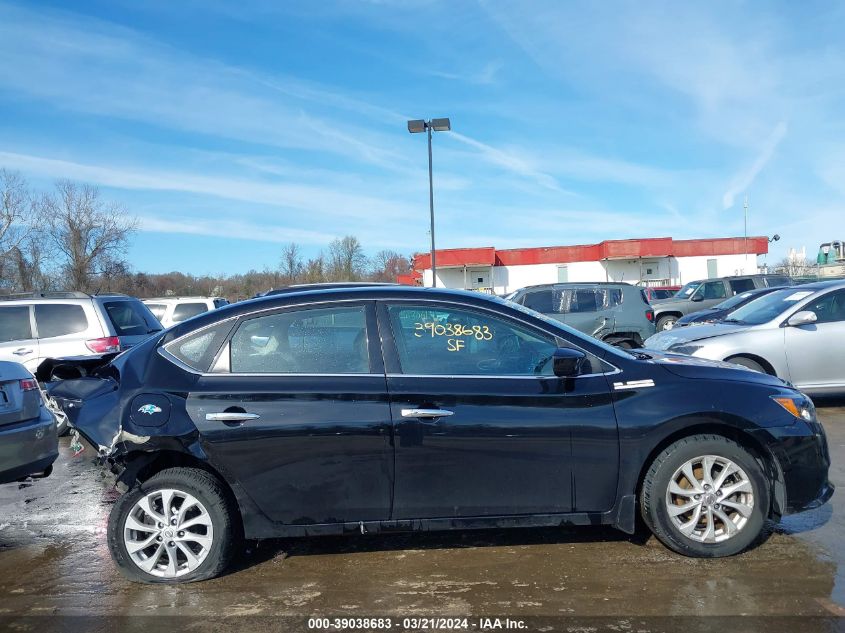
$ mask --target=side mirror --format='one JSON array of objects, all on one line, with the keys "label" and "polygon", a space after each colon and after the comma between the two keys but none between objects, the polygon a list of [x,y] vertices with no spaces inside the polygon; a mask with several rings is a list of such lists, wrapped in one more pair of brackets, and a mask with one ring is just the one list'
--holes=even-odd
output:
[{"label": "side mirror", "polygon": [[570,348],[557,348],[553,355],[553,369],[555,376],[562,377],[571,377],[579,375],[586,358],[586,354],[582,351]]},{"label": "side mirror", "polygon": [[698,293],[693,295],[690,299],[690,300],[694,302],[698,302],[703,301],[704,296]]},{"label": "side mirror", "polygon": [[817,316],[814,311],[804,310],[794,314],[788,319],[787,324],[789,326],[800,326],[815,323],[817,320]]}]

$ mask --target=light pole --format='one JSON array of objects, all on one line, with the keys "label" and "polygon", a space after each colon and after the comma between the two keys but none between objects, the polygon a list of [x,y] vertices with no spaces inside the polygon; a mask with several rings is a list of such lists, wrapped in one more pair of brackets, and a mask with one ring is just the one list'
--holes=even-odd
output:
[{"label": "light pole", "polygon": [[434,218],[433,187],[432,152],[432,131],[449,131],[451,127],[449,118],[439,118],[427,120],[409,120],[407,124],[408,131],[412,134],[417,133],[427,132],[428,152],[430,218],[431,254],[432,278],[432,287],[436,287],[436,264],[435,241]]}]

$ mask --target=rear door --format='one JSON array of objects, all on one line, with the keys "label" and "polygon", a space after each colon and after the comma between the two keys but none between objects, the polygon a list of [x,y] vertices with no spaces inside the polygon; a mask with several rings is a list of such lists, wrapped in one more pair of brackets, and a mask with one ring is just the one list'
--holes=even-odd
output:
[{"label": "rear door", "polygon": [[0,305],[0,360],[14,361],[25,365],[30,371],[34,371],[39,363],[39,346],[34,334],[34,321],[31,305],[18,305],[8,306]]},{"label": "rear door", "polygon": [[815,323],[798,326],[785,326],[784,331],[786,352],[790,375],[790,381],[798,388],[814,389],[841,388],[845,383],[845,290],[839,290],[826,294],[802,307],[801,310],[812,310],[818,318]]},{"label": "rear door", "polygon": [[36,332],[39,343],[39,355],[41,359],[83,355],[92,353],[86,345],[87,340],[102,336],[96,317],[92,314],[91,323],[85,309],[81,304],[39,303],[34,305]]},{"label": "rear door", "polygon": [[202,374],[188,395],[187,408],[202,437],[204,447],[213,462],[236,478],[270,520],[295,525],[383,520],[389,518],[393,477],[393,454],[390,415],[381,355],[375,330],[374,308],[371,302],[342,302],[264,312],[240,318],[210,371]]},{"label": "rear door", "polygon": [[588,335],[595,335],[601,331],[614,331],[615,317],[613,312],[605,309],[605,299],[607,299],[607,291],[603,289],[589,288],[566,288],[561,295],[561,310],[564,314],[563,322],[572,327]]},{"label": "rear door", "polygon": [[602,510],[610,508],[617,494],[618,444],[615,415],[601,361],[592,357],[589,373],[566,381],[552,375],[551,354],[563,340],[520,321],[483,310],[439,302],[392,302],[379,305],[380,328],[388,372],[388,387],[396,439],[395,458],[394,519],[491,516]]}]

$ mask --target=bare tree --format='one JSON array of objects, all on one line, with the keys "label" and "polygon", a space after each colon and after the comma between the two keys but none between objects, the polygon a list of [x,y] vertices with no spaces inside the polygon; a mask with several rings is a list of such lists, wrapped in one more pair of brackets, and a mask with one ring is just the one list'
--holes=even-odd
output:
[{"label": "bare tree", "polygon": [[27,242],[35,229],[34,224],[36,217],[33,208],[32,199],[27,183],[19,173],[0,168],[0,277],[11,290],[30,289],[18,273],[22,250],[28,247]]},{"label": "bare tree", "polygon": [[293,284],[298,282],[302,274],[304,265],[301,254],[300,248],[297,244],[292,242],[283,246],[282,251],[280,265],[280,272],[286,284]]},{"label": "bare tree", "polygon": [[353,236],[347,236],[333,240],[329,246],[329,267],[328,274],[331,281],[356,281],[362,278],[367,265],[367,260],[359,240]]},{"label": "bare tree", "polygon": [[46,234],[60,257],[60,264],[66,278],[66,285],[76,290],[94,290],[103,285],[93,280],[94,276],[106,274],[114,268],[116,263],[124,260],[125,250],[129,237],[137,228],[137,221],[119,204],[102,200],[98,188],[88,185],[78,185],[69,181],[58,181],[54,195],[44,196],[41,203],[42,212],[46,223]]},{"label": "bare tree", "polygon": [[305,283],[318,283],[326,281],[326,263],[322,250],[317,256],[308,260],[303,269],[302,278]]},{"label": "bare tree", "polygon": [[816,263],[808,258],[796,256],[790,256],[783,259],[773,266],[773,270],[787,275],[791,277],[804,277],[816,274]]},{"label": "bare tree", "polygon": [[408,258],[393,250],[386,249],[378,252],[371,260],[371,268],[370,277],[373,281],[388,282],[396,282],[397,276],[403,274],[410,272],[410,263]]}]

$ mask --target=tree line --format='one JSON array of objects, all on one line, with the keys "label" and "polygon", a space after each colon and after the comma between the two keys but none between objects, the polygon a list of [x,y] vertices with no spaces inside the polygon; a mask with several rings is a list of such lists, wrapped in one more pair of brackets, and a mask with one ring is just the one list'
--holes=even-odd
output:
[{"label": "tree line", "polygon": [[292,284],[343,281],[371,281],[394,282],[397,276],[410,271],[409,258],[393,250],[382,250],[369,258],[356,236],[337,238],[313,257],[305,257],[299,244],[292,242],[282,246],[277,266],[231,275],[193,275],[181,272],[153,273],[134,271],[126,258],[126,251],[140,223],[123,205],[104,199],[97,187],[64,180],[57,181],[52,191],[36,193],[19,173],[0,168],[0,294],[65,290],[77,290],[90,293],[119,292],[141,297],[176,295],[222,296],[236,301],[267,290]]}]

